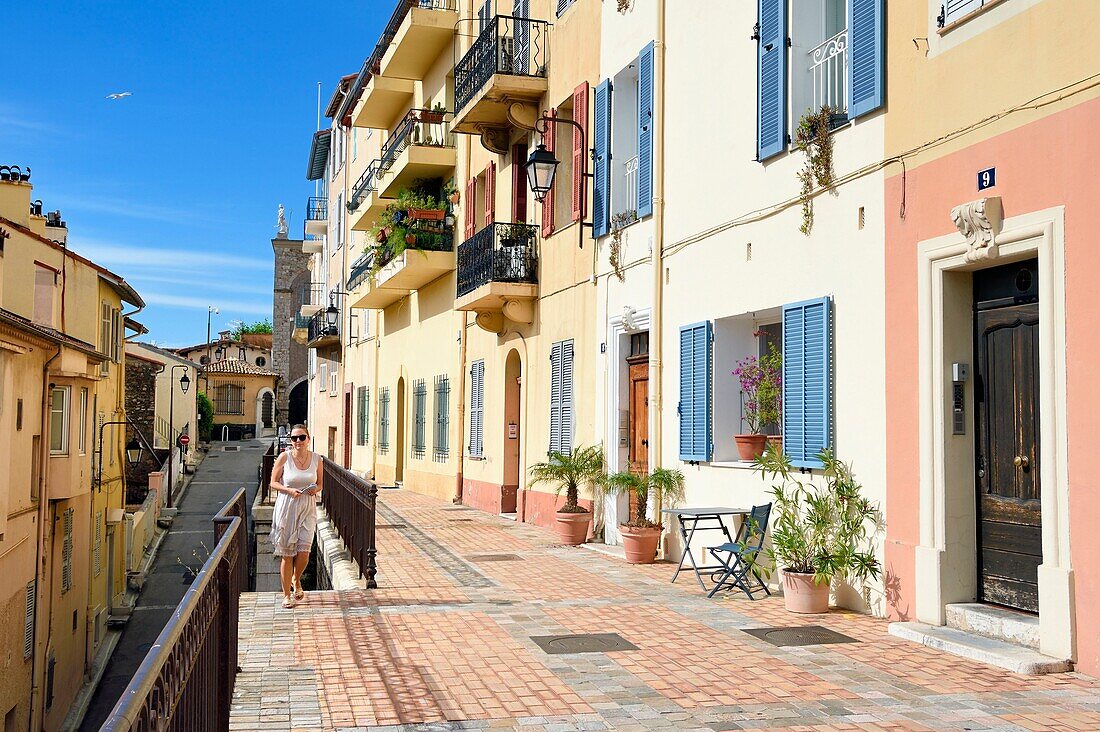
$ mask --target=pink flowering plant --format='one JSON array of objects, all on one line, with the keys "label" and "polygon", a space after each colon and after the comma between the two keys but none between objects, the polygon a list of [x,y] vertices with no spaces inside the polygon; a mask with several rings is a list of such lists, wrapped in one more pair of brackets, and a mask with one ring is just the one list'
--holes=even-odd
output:
[{"label": "pink flowering plant", "polygon": [[781,415],[782,383],[782,354],[770,343],[767,353],[761,357],[751,356],[737,361],[736,367],[731,374],[738,379],[743,398],[744,419],[751,434],[760,434],[766,425],[778,423]]}]

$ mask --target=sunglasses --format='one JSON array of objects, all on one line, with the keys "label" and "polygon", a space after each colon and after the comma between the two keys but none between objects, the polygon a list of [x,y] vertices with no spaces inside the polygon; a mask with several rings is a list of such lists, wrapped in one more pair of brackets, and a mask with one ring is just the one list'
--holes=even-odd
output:
[{"label": "sunglasses", "polygon": [[292,435],[289,439],[295,442],[302,441],[306,441],[309,439],[309,435]]}]

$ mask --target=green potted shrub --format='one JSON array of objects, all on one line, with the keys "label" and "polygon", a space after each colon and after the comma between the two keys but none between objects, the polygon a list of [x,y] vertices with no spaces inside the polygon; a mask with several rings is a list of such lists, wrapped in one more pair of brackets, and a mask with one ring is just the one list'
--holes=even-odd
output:
[{"label": "green potted shrub", "polygon": [[766,425],[778,423],[781,415],[782,393],[782,356],[773,344],[769,344],[768,352],[763,357],[750,356],[737,362],[732,374],[738,380],[742,394],[743,416],[749,432],[733,435],[742,461],[753,461],[763,453],[768,437],[763,431]]},{"label": "green potted shrub", "polygon": [[582,487],[596,487],[605,479],[603,454],[600,446],[578,447],[568,454],[552,452],[547,461],[533,465],[530,469],[531,484],[545,483],[554,487],[557,494],[565,493],[565,504],[557,511],[555,527],[563,544],[578,545],[586,541],[593,515],[579,504],[579,492]]},{"label": "green potted shrub", "polygon": [[608,494],[631,493],[636,497],[636,506],[628,521],[619,526],[628,563],[654,563],[657,546],[663,529],[663,524],[647,519],[646,512],[650,495],[654,496],[659,506],[668,501],[682,500],[684,493],[684,476],[682,471],[658,467],[652,473],[640,474],[621,472],[608,476],[601,485]]},{"label": "green potted shrub", "polygon": [[862,582],[879,576],[880,566],[872,548],[872,538],[881,527],[880,511],[862,494],[863,489],[847,464],[835,458],[830,450],[824,450],[818,456],[824,466],[823,485],[802,481],[787,456],[776,445],[770,445],[754,463],[765,480],[772,480],[771,544],[766,551],[776,567],[782,570],[785,606],[789,611],[799,613],[823,613],[828,611],[830,590],[834,579]]}]

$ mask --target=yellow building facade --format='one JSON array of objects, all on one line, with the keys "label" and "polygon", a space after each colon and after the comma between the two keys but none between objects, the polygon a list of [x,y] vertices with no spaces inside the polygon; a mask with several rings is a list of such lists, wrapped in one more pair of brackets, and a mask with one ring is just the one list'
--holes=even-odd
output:
[{"label": "yellow building facade", "polygon": [[0,706],[18,728],[59,729],[106,636],[108,615],[122,607],[125,588],[123,438],[124,409],[123,354],[125,304],[143,308],[142,299],[123,279],[63,246],[68,232],[62,220],[41,216],[41,202],[32,202],[30,181],[0,181],[0,227],[3,231],[2,349],[3,433],[8,458],[0,488],[0,574],[4,627],[0,651],[7,665],[0,688]]}]

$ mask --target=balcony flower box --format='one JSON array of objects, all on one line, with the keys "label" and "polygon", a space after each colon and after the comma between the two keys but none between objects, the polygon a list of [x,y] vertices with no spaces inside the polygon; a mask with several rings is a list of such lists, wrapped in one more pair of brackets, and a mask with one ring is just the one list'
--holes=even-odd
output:
[{"label": "balcony flower box", "polygon": [[435,209],[424,209],[410,208],[407,212],[408,218],[416,220],[429,221],[440,221],[444,220],[445,214],[445,210]]}]

